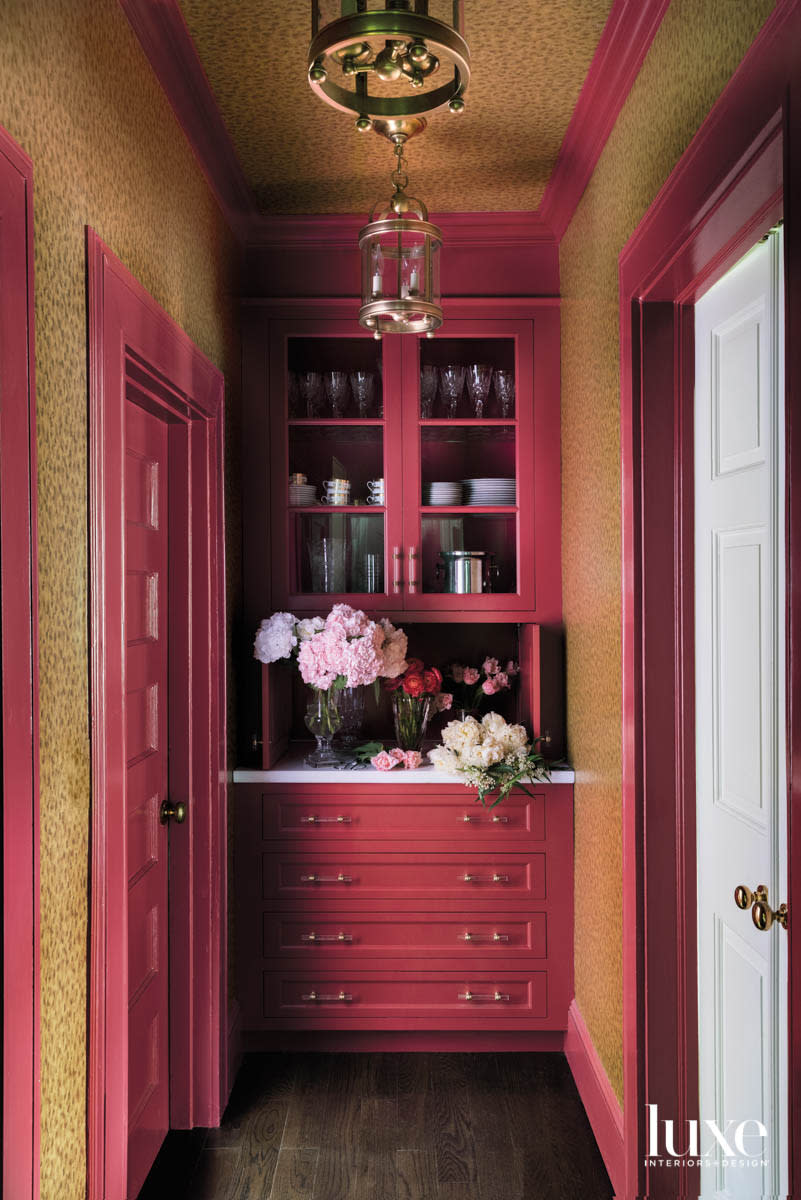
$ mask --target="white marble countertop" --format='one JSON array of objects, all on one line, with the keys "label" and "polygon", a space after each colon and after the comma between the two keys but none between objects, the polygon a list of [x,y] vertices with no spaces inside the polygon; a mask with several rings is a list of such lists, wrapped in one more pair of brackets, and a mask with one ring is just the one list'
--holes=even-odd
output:
[{"label": "white marble countertop", "polygon": [[[233,783],[343,783],[368,786],[383,785],[460,785],[460,779],[428,764],[410,771],[399,766],[390,771],[379,771],[371,767],[351,769],[310,768],[305,765],[303,760],[308,748],[299,751],[293,749],[271,770],[244,768],[234,769]],[[573,769],[562,768],[551,772],[550,783],[573,784],[576,776]],[[535,780],[535,786],[547,786],[547,781]]]}]

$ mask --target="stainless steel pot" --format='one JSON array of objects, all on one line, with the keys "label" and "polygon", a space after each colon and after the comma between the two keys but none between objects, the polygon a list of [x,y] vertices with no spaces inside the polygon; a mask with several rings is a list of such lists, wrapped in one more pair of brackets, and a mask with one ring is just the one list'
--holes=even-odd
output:
[{"label": "stainless steel pot", "polygon": [[442,591],[446,593],[464,594],[473,593],[492,592],[492,579],[497,572],[494,561],[494,553],[486,551],[453,550],[449,551],[440,550],[436,569],[437,580],[442,579]]}]

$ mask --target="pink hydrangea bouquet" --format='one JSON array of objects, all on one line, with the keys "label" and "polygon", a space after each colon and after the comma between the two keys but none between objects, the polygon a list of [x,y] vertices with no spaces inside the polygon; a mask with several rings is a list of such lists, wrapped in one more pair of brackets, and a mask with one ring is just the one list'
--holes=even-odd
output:
[{"label": "pink hydrangea bouquet", "polygon": [[522,724],[508,724],[500,714],[490,711],[480,722],[471,716],[447,723],[442,733],[442,744],[429,752],[429,760],[439,769],[462,778],[465,786],[478,789],[477,800],[486,806],[486,797],[497,790],[498,795],[489,807],[497,805],[516,787],[531,795],[523,780],[547,780],[550,776],[546,761],[535,749]]},{"label": "pink hydrangea bouquet", "polygon": [[488,698],[511,688],[519,672],[518,664],[511,659],[503,667],[497,658],[486,657],[480,668],[469,666],[455,662],[445,669],[444,681],[453,697],[453,709],[467,712],[480,709],[481,705]]},{"label": "pink hydrangea bouquet", "polygon": [[403,630],[397,629],[387,620],[373,621],[362,611],[345,604],[337,604],[325,619],[317,617],[299,620],[289,613],[276,613],[261,623],[254,644],[254,656],[261,662],[270,663],[285,659],[296,660],[303,681],[313,690],[314,698],[307,708],[306,724],[317,740],[317,749],[305,760],[310,766],[326,766],[338,764],[341,760],[332,747],[332,739],[342,723],[336,698],[341,689],[358,687],[400,677],[406,670],[407,637]]}]

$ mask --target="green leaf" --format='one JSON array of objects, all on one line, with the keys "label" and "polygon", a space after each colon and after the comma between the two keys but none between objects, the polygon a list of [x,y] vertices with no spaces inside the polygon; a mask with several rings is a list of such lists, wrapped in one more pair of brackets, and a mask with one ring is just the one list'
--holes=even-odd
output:
[{"label": "green leaf", "polygon": [[361,745],[355,748],[352,752],[357,761],[362,762],[368,762],[385,748],[382,741],[373,741]]}]

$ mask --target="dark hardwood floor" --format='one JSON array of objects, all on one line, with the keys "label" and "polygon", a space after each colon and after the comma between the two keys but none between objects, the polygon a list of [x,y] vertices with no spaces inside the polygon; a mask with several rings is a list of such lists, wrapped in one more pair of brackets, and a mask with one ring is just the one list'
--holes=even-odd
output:
[{"label": "dark hardwood floor", "polygon": [[564,1056],[557,1054],[267,1054],[247,1056],[220,1129],[170,1133],[138,1200],[448,1200],[611,1200],[612,1190]]}]

